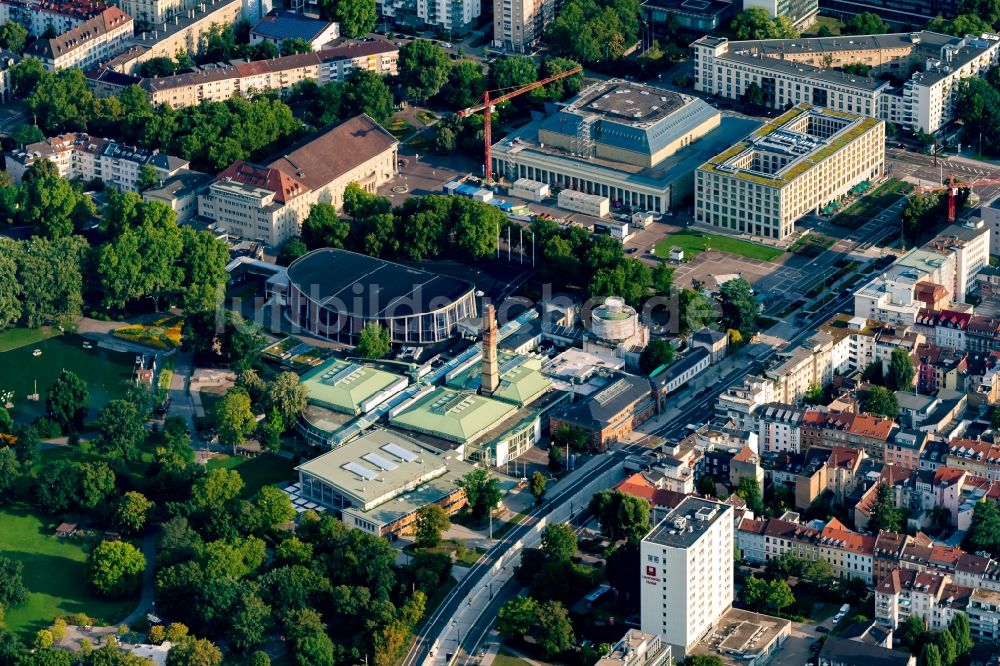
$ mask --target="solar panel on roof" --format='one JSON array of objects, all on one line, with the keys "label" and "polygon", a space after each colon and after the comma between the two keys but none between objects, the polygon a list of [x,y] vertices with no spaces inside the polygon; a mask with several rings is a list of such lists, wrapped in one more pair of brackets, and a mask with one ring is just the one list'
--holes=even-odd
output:
[{"label": "solar panel on roof", "polygon": [[389,443],[384,445],[380,448],[389,453],[406,462],[411,462],[417,459],[418,455],[394,443]]},{"label": "solar panel on roof", "polygon": [[363,479],[368,480],[374,479],[377,475],[374,471],[358,463],[352,461],[343,465],[342,468],[346,470],[354,473],[362,477]]},{"label": "solar panel on roof", "polygon": [[391,471],[399,466],[395,463],[390,461],[374,452],[363,454],[362,458],[378,467],[384,471]]}]

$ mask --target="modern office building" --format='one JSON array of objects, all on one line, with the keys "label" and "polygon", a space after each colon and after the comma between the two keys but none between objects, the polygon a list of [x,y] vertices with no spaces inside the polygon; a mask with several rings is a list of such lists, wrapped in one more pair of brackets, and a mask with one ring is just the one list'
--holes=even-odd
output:
[{"label": "modern office building", "polygon": [[465,493],[456,483],[474,468],[452,453],[435,451],[402,434],[374,428],[358,438],[298,466],[301,497],[322,505],[348,525],[377,536],[394,537],[406,531],[416,519],[416,513],[421,507],[436,503],[452,514],[465,504]]},{"label": "modern office building", "polygon": [[756,7],[765,10],[771,18],[786,16],[796,28],[800,30],[809,26],[814,22],[819,10],[818,0],[742,0],[742,6],[744,10]]},{"label": "modern office building", "polygon": [[845,21],[854,15],[866,12],[873,12],[893,26],[901,30],[918,29],[936,17],[953,18],[957,15],[958,0],[819,0],[819,6],[825,16],[831,16]]},{"label": "modern office building", "polygon": [[670,646],[676,659],[686,657],[691,649],[708,633],[731,606],[734,596],[734,573],[733,568],[734,532],[733,510],[730,505],[709,499],[687,497],[643,538],[640,548],[641,602],[641,627],[643,632],[658,635]]},{"label": "modern office building", "polygon": [[[803,102],[817,106],[884,119],[916,131],[935,132],[954,118],[953,102],[961,79],[983,74],[1000,60],[1000,36],[989,34],[959,38],[926,31],[882,35],[800,38],[793,40],[733,41],[707,35],[694,42],[695,89],[731,99],[742,99],[751,83],[761,87],[764,105],[778,110]],[[848,64],[862,64],[872,68],[867,77],[838,70]],[[902,83],[895,86],[882,74]],[[914,64],[920,69],[911,74]]]},{"label": "modern office building", "polygon": [[392,342],[402,344],[427,344],[446,340],[454,334],[459,321],[476,316],[475,287],[471,282],[443,276],[341,249],[323,248],[311,252],[296,260],[288,267],[289,289],[286,314],[292,324],[320,337],[348,344],[356,344],[359,333],[366,324],[374,322],[389,328]]},{"label": "modern office building", "polygon": [[54,164],[59,175],[68,179],[76,179],[86,182],[99,178],[105,183],[123,191],[139,192],[138,183],[142,167],[150,166],[162,180],[187,171],[189,163],[185,160],[155,151],[120,144],[112,140],[91,136],[85,133],[71,133],[52,137],[10,152],[6,156],[7,168],[15,182],[21,182],[29,167],[42,160],[48,160]]},{"label": "modern office building", "polygon": [[610,80],[591,85],[558,111],[515,132],[492,147],[492,167],[497,177],[512,182],[524,177],[553,187],[608,198],[612,205],[628,205],[651,211],[665,211],[691,195],[694,169],[716,151],[731,146],[759,126],[756,122],[735,118],[721,119],[719,112],[702,100],[653,86],[620,80]]},{"label": "modern office building", "polygon": [[673,36],[664,33],[674,30],[674,25],[693,33],[705,34],[726,28],[732,19],[741,9],[740,3],[726,0],[645,0],[642,5],[645,19],[657,40]]},{"label": "modern office building", "polygon": [[794,231],[795,222],[806,214],[838,200],[860,184],[881,178],[884,171],[885,124],[878,119],[803,104],[799,104],[772,122],[698,168],[695,185],[695,218],[698,222],[766,238],[783,239]]},{"label": "modern office building", "polygon": [[116,7],[109,7],[95,16],[52,38],[40,38],[26,49],[25,55],[37,57],[49,71],[53,71],[70,67],[85,69],[116,56],[126,49],[133,36],[133,19]]},{"label": "modern office building", "polygon": [[517,53],[531,52],[543,37],[545,29],[554,18],[558,4],[557,0],[493,0],[494,37],[493,42],[494,47]]},{"label": "modern office building", "polygon": [[199,195],[199,214],[213,221],[217,228],[235,236],[275,246],[300,233],[301,225],[316,202],[328,203],[339,210],[343,202],[343,193],[348,184],[355,183],[370,193],[395,176],[398,141],[387,131],[366,115],[359,115],[312,135],[260,165],[240,160],[220,173],[212,184]]}]

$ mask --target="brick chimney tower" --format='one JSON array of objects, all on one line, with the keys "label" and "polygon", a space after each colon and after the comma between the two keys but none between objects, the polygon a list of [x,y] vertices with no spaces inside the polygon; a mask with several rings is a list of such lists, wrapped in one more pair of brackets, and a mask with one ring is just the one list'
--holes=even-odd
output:
[{"label": "brick chimney tower", "polygon": [[481,382],[480,393],[487,395],[491,395],[499,388],[500,382],[497,347],[498,343],[498,333],[496,323],[494,307],[486,304],[483,311],[482,358]]}]

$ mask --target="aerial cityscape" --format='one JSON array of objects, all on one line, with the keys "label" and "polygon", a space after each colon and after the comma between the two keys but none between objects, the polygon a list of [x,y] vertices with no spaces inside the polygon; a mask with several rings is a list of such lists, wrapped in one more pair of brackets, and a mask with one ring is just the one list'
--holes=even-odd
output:
[{"label": "aerial cityscape", "polygon": [[1000,0],[0,0],[0,666],[1000,666]]}]

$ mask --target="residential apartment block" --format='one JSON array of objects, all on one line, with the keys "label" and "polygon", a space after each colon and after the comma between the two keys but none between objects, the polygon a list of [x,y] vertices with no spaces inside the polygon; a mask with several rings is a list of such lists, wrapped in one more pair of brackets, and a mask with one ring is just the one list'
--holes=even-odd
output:
[{"label": "residential apartment block", "polygon": [[482,0],[376,0],[376,6],[380,18],[398,24],[431,28],[449,34],[453,37],[461,37],[468,33],[482,13]]},{"label": "residential apartment block", "polygon": [[803,216],[839,199],[861,183],[880,179],[884,172],[885,125],[881,121],[853,113],[831,110],[801,102],[789,111],[698,168],[695,175],[695,221],[765,238],[783,239],[794,231],[795,222]]},{"label": "residential apartment block", "polygon": [[116,7],[109,7],[97,15],[50,39],[39,39],[25,50],[25,55],[37,57],[51,71],[72,67],[86,69],[112,58],[126,49],[133,36],[133,19]]},{"label": "residential apartment block", "polygon": [[366,115],[359,115],[312,136],[262,164],[238,161],[220,173],[212,184],[198,196],[198,212],[231,235],[276,246],[300,232],[301,225],[315,203],[329,203],[339,210],[343,205],[343,191],[349,183],[356,183],[370,193],[395,176],[398,143],[394,137]]},{"label": "residential apartment block", "polygon": [[[204,0],[196,5],[186,6],[183,14],[175,14],[171,20],[153,25],[147,29],[137,33],[129,42],[129,50],[105,64],[110,68],[123,73],[134,73],[143,62],[160,57],[174,58],[180,50],[193,56],[202,52],[203,38],[215,25],[231,25],[247,14],[248,5],[246,0]],[[251,15],[253,20],[260,17]]]},{"label": "residential apartment block", "polygon": [[530,52],[543,37],[545,28],[554,18],[558,4],[557,0],[493,0],[493,47],[517,53]]},{"label": "residential apartment block", "polygon": [[21,182],[27,170],[38,161],[47,160],[54,164],[60,176],[64,178],[88,181],[97,178],[123,191],[139,192],[138,183],[142,167],[151,166],[162,180],[188,170],[189,163],[185,160],[154,151],[123,145],[111,140],[92,136],[85,133],[71,133],[53,137],[6,154],[7,168],[15,182]]},{"label": "residential apartment block", "polygon": [[734,524],[732,507],[725,503],[688,496],[672,511],[642,540],[640,548],[641,600],[641,623],[643,632],[658,635],[670,646],[676,659],[686,656],[691,648],[708,633],[732,604],[734,592],[733,569]]},{"label": "residential apartment block", "polygon": [[[965,78],[982,75],[1000,59],[1000,36],[989,34],[978,36],[954,37],[926,31],[867,36],[800,38],[792,40],[730,41],[724,38],[705,36],[691,44],[695,52],[695,89],[731,99],[741,99],[750,85],[755,84],[762,89],[765,106],[781,110],[790,104],[804,103],[884,119],[916,131],[935,132],[954,118],[954,101],[959,82]],[[870,77],[841,71],[837,68],[856,63],[872,67]],[[906,81],[898,87],[881,78],[882,73]],[[912,63],[920,65],[920,70],[909,75]]]},{"label": "residential apartment block", "polygon": [[47,32],[57,35],[67,32],[85,22],[97,17],[104,11],[109,8],[109,4],[98,0],[4,0],[0,5],[0,23],[11,21],[18,23],[28,30],[29,35],[39,37]]},{"label": "residential apartment block", "polygon": [[[322,85],[331,82],[342,82],[351,71],[358,69],[372,71],[384,76],[397,74],[398,49],[388,41],[378,40],[326,49],[316,52],[279,57],[268,60],[219,64],[201,67],[193,72],[149,79],[134,80],[146,91],[153,104],[169,104],[174,108],[193,106],[205,101],[223,101],[237,95],[247,97],[267,91],[285,91],[306,80],[313,80]],[[100,74],[91,74],[95,79]]]}]

